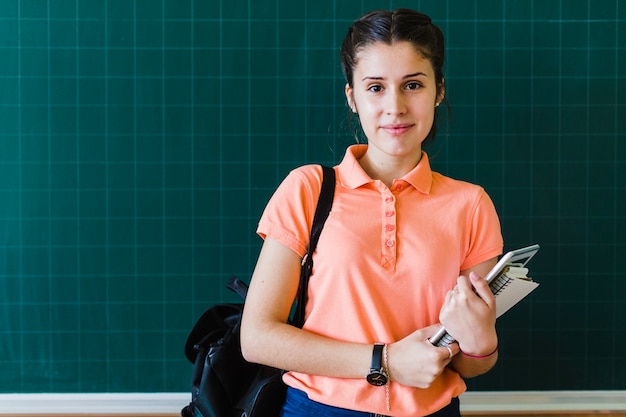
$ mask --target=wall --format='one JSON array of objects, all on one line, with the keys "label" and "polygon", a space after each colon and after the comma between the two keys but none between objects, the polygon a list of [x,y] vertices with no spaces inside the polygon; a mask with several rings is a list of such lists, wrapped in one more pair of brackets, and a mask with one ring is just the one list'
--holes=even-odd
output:
[{"label": "wall", "polygon": [[368,9],[407,6],[421,9],[442,27],[447,37],[446,91],[453,113],[431,153],[434,168],[450,176],[479,183],[487,189],[500,213],[507,250],[537,242],[543,248],[530,267],[541,288],[499,321],[501,360],[492,373],[468,382],[473,390],[565,390],[626,389],[625,274],[620,270],[626,247],[625,7],[619,0],[533,1],[369,1],[335,0],[331,2],[155,0],[25,0],[1,3],[0,20],[0,317],[0,392],[184,392],[189,390],[190,366],[182,355],[185,338],[196,318],[212,303],[236,299],[225,290],[224,281],[232,274],[249,277],[261,242],[253,231],[264,204],[287,170],[304,163],[337,163],[351,139],[337,50],[349,22]]}]

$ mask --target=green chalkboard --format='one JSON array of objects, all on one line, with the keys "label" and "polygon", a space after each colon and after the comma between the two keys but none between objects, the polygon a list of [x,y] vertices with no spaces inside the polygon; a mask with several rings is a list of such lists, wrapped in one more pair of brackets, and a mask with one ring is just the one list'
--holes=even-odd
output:
[{"label": "green chalkboard", "polygon": [[532,262],[532,274],[542,285],[530,298],[499,321],[501,359],[491,374],[469,381],[472,390],[569,390],[626,389],[626,276],[622,270],[626,244],[626,8],[620,0],[588,1],[447,0],[400,1],[346,0],[319,1],[118,0],[16,0],[0,4],[0,332],[0,392],[188,392],[191,366],[182,355],[185,336],[201,312],[213,303],[236,299],[224,290],[224,282],[230,274],[249,277],[262,241],[254,234],[257,221],[271,193],[289,169],[304,163],[337,163],[351,141],[337,51],[348,24],[365,10],[406,6],[422,9],[441,25],[447,37],[446,87],[452,113],[430,153],[437,171],[484,185],[501,215],[506,249],[539,242],[543,249]]}]

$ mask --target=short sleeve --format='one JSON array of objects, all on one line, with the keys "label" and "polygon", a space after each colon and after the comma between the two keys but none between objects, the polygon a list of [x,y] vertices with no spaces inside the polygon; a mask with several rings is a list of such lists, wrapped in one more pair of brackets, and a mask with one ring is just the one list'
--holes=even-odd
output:
[{"label": "short sleeve", "polygon": [[466,270],[483,262],[498,256],[502,253],[503,243],[499,218],[494,205],[492,201],[484,189],[481,188],[474,208],[471,212],[469,242],[468,251],[464,261],[461,266],[461,270]]},{"label": "short sleeve", "polygon": [[275,191],[265,208],[258,225],[257,232],[263,239],[271,237],[292,250],[302,257],[306,253],[310,234],[310,230],[321,188],[322,170],[320,166],[314,165],[307,165],[291,171]]}]

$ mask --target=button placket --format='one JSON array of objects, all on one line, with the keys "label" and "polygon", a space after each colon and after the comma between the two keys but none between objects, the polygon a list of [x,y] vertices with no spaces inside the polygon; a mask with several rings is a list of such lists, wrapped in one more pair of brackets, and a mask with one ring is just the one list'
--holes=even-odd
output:
[{"label": "button placket", "polygon": [[395,264],[396,252],[396,217],[395,198],[390,190],[387,188],[383,194],[384,208],[383,229],[382,233],[383,239],[383,251],[388,262],[388,263]]}]

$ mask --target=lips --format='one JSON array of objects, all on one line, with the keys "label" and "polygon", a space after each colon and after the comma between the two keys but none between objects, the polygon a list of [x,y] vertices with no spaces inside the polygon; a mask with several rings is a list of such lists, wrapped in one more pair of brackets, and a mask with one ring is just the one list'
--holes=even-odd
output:
[{"label": "lips", "polygon": [[414,126],[413,124],[387,124],[389,125],[385,125],[381,126],[381,129],[390,134],[396,136],[404,134]]}]

